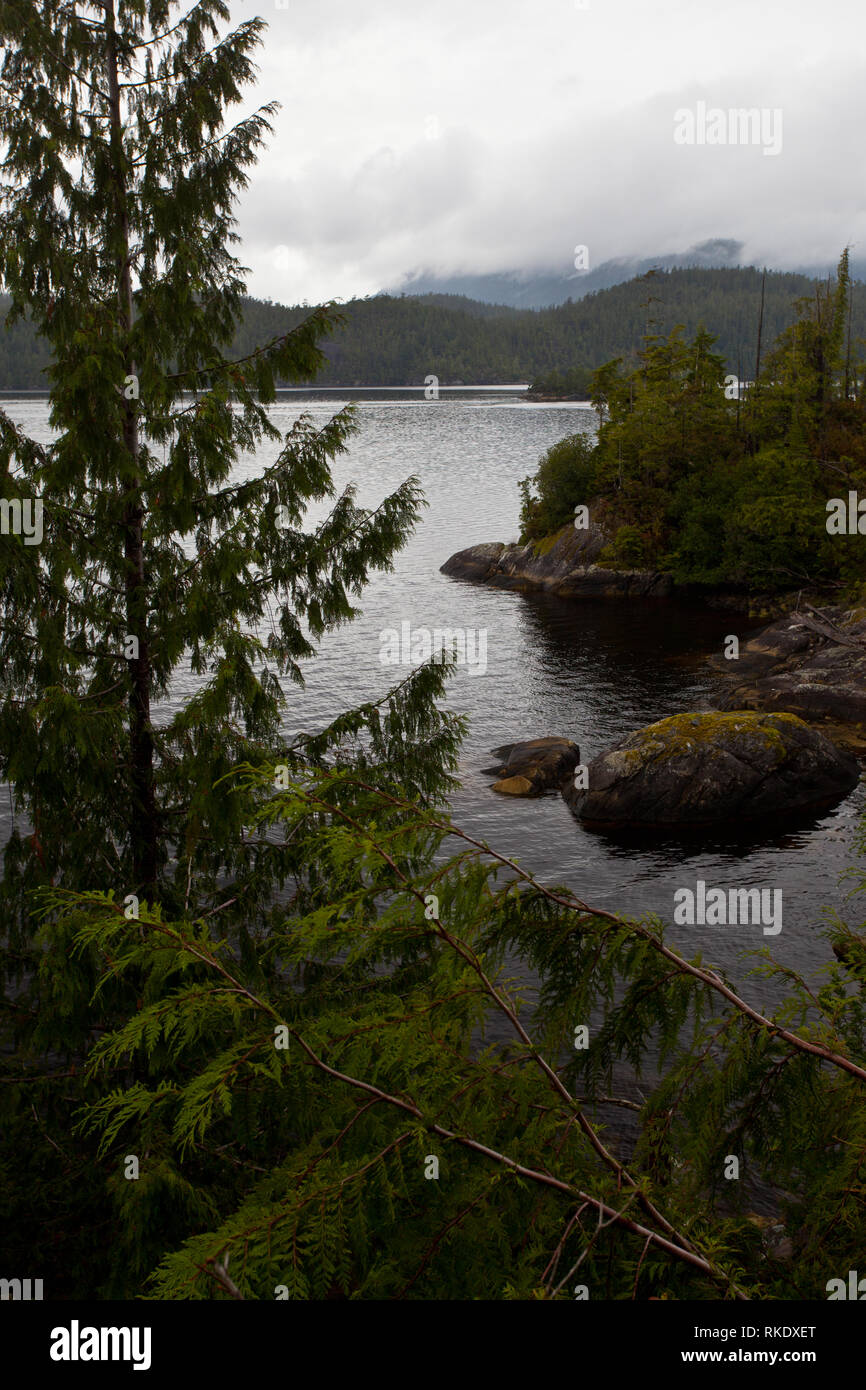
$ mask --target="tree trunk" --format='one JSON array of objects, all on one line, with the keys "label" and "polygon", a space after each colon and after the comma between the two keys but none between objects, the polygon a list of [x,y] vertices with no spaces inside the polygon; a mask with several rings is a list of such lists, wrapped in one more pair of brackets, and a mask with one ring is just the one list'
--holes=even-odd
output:
[{"label": "tree trunk", "polygon": [[[153,898],[157,882],[158,843],[150,701],[150,664],[147,625],[147,587],[145,574],[143,536],[144,509],[142,504],[137,407],[134,400],[124,399],[123,442],[131,462],[130,475],[124,486],[124,511],[123,516],[127,636],[137,638],[137,655],[128,659],[131,678],[129,701],[130,727],[131,798],[129,831],[136,888]],[[118,241],[118,321],[121,334],[128,343],[133,321],[133,305],[126,179],[122,141],[122,121],[116,43],[114,0],[107,0],[105,14],[113,176],[116,190],[116,230]],[[136,376],[136,365],[129,351],[125,366],[126,376]]]},{"label": "tree trunk", "polygon": [[766,270],[765,266],[762,276],[760,309],[759,316],[757,336],[756,358],[755,373],[755,382],[754,384],[756,395],[759,389],[759,383],[764,309],[765,293]]}]

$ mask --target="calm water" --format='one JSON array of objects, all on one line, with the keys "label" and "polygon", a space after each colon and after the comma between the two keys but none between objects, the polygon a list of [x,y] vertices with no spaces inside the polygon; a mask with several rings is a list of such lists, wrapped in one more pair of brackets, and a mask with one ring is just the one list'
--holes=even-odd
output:
[{"label": "calm water", "polygon": [[[362,505],[374,505],[411,473],[419,477],[429,506],[391,574],[375,576],[361,599],[362,617],[325,638],[318,658],[308,664],[305,691],[289,685],[289,731],[319,727],[348,706],[383,694],[402,672],[379,662],[381,630],[401,627],[487,629],[487,673],[459,670],[450,690],[450,703],[471,717],[461,763],[462,789],[454,800],[455,820],[550,883],[567,883],[590,903],[639,915],[650,910],[672,921],[674,891],[703,879],[711,886],[782,888],[784,913],[781,935],[764,938],[759,927],[675,927],[668,938],[689,953],[699,950],[741,980],[748,966],[736,964],[741,951],[769,944],[779,960],[811,975],[833,957],[819,932],[824,907],[842,909],[847,890],[839,878],[853,860],[852,837],[865,800],[862,786],[834,811],[795,833],[768,832],[746,844],[717,838],[689,844],[621,845],[582,829],[557,794],[528,802],[496,796],[481,771],[498,744],[549,734],[567,735],[579,744],[584,762],[634,729],[664,716],[701,705],[712,684],[701,657],[720,648],[724,634],[745,630],[735,617],[659,601],[567,601],[516,594],[462,583],[439,574],[441,563],[456,550],[483,541],[517,539],[518,480],[534,470],[544,449],[567,434],[593,428],[593,414],[579,407],[525,403],[518,392],[487,391],[443,396],[435,403],[397,393],[358,395],[359,432],[334,469],[338,487],[353,479]],[[275,423],[286,430],[302,410],[321,422],[350,397],[309,393],[284,395],[272,410]],[[49,438],[45,400],[27,397],[3,401],[15,421],[43,440]],[[175,706],[195,687],[189,671],[179,671],[172,697]],[[772,999],[767,985],[754,979],[747,987],[750,999],[761,1007]],[[268,462],[276,451],[269,445],[255,465]]]}]

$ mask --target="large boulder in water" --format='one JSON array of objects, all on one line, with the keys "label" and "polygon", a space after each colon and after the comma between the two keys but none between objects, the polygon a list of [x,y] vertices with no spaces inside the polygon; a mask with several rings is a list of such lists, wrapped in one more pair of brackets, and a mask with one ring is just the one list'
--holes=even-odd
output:
[{"label": "large boulder in water", "polygon": [[860,772],[857,761],[795,716],[786,713],[725,712],[689,713],[664,719],[627,737],[588,765],[585,789],[572,783],[562,794],[581,821],[602,828],[680,828],[763,819],[826,809],[847,795],[858,783]]},{"label": "large boulder in water", "polygon": [[485,774],[499,778],[492,789],[504,795],[523,796],[537,796],[548,790],[559,791],[569,782],[580,759],[579,746],[566,738],[550,736],[502,746],[491,751],[493,756],[499,759],[497,765],[484,770]]}]

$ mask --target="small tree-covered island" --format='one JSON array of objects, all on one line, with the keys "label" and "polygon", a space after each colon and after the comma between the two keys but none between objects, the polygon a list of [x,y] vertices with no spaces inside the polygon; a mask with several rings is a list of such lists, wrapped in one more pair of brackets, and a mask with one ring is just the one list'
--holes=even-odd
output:
[{"label": "small tree-covered island", "polygon": [[713,335],[702,328],[690,342],[677,327],[667,336],[646,333],[638,363],[630,370],[618,358],[591,372],[588,396],[599,418],[597,437],[585,432],[563,440],[545,455],[536,473],[522,483],[521,539],[528,561],[545,557],[569,539],[574,569],[597,563],[624,589],[653,581],[647,592],[669,592],[674,587],[741,596],[741,608],[754,607],[753,593],[776,596],[801,591],[843,598],[858,597],[866,577],[866,368],[850,339],[848,251],[842,253],[835,283],[817,287],[816,298],[799,302],[797,318],[760,360],[755,378],[743,384],[715,351]]},{"label": "small tree-covered island", "polygon": [[[319,727],[305,711],[305,672],[329,658],[319,645],[355,617],[372,578],[392,571],[422,519],[422,479],[365,501],[334,470],[360,426],[351,405],[319,423],[306,413],[281,432],[273,409],[277,383],[314,381],[341,316],[329,302],[238,357],[245,270],[233,254],[235,205],[275,114],[268,104],[230,124],[226,114],[247,97],[265,24],[250,18],[232,30],[223,0],[4,1],[2,11],[0,277],[14,323],[30,322],[47,353],[50,429],[43,438],[0,408],[0,769],[13,812],[1,887],[0,1169],[4,1288],[34,1277],[49,1300],[787,1301],[843,1298],[866,1250],[866,938],[856,912],[814,923],[827,948],[820,986],[771,955],[783,919],[770,890],[688,888],[667,921],[538,871],[458,824],[452,813],[467,719],[447,701],[455,660],[431,658]],[[855,788],[861,769],[836,730],[862,728],[866,490],[865,368],[849,329],[848,255],[739,389],[707,332],[646,337],[638,363],[608,362],[591,376],[599,429],[557,442],[524,485],[520,545],[479,545],[448,563],[455,576],[553,592],[569,604],[612,592],[648,604],[679,590],[776,620],[776,643],[748,643],[726,707],[670,716],[584,767],[578,744],[557,737],[498,747],[494,772],[506,792],[569,793],[575,838],[592,822],[705,826],[737,806],[746,820],[834,804]],[[727,921],[752,906],[762,955],[735,975],[677,935],[688,923]],[[515,984],[517,959],[536,985]]]}]

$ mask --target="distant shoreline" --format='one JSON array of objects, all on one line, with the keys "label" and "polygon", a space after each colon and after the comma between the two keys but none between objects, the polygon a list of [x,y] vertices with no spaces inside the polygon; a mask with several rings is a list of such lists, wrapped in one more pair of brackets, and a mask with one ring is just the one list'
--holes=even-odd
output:
[{"label": "distant shoreline", "polygon": [[[277,394],[344,393],[351,391],[370,392],[414,392],[423,394],[429,388],[422,384],[403,386],[319,386],[283,387],[275,388]],[[439,393],[448,392],[470,392],[475,391],[500,392],[529,391],[529,383],[500,384],[490,385],[484,383],[472,385],[438,386]],[[42,396],[49,397],[50,393],[49,389],[25,388],[0,388],[0,396]]]}]

